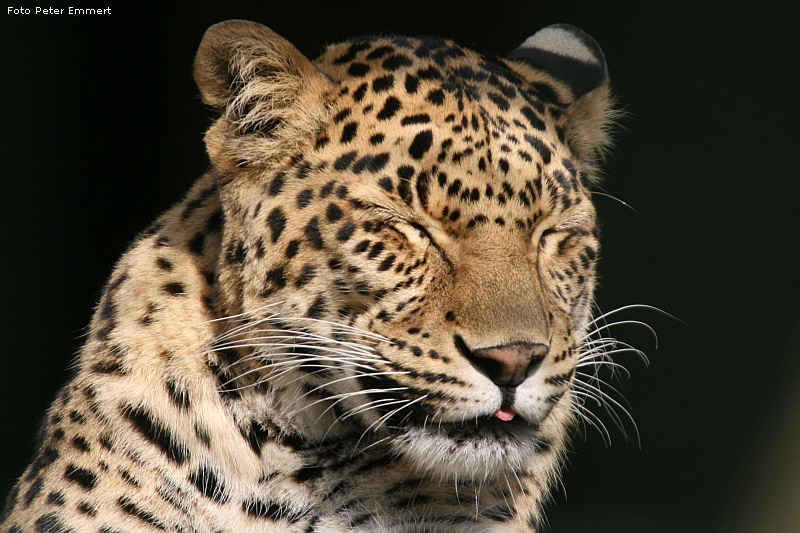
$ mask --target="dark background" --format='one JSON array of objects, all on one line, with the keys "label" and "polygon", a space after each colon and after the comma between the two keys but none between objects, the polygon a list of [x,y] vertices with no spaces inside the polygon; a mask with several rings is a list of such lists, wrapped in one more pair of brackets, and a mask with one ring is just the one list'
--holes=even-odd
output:
[{"label": "dark background", "polygon": [[379,2],[314,4],[264,1],[216,8],[197,1],[183,8],[113,7],[111,16],[12,16],[0,12],[1,181],[0,242],[3,365],[0,374],[0,492],[4,493],[28,461],[36,423],[65,376],[106,276],[135,233],[174,202],[207,165],[201,136],[211,117],[200,102],[191,77],[192,57],[207,25],[229,18],[246,18],[267,24],[311,56],[325,43],[364,33],[438,34],[483,52],[505,54],[547,23],[569,22],[592,34],[604,49],[618,101],[627,114],[607,164],[604,190],[630,204],[635,212],[604,196],[596,196],[604,231],[598,302],[603,311],[634,302],[657,306],[684,322],[639,309],[620,316],[648,321],[659,333],[659,349],[641,329],[618,329],[617,336],[647,351],[653,364],[647,368],[633,356],[619,356],[633,374],[622,385],[641,434],[641,446],[628,442],[605,415],[614,443],[608,450],[596,431],[577,437],[562,484],[548,513],[551,531],[767,531],[769,520],[779,532],[800,499],[800,411],[800,315],[797,258],[800,190],[795,161],[798,145],[797,16],[764,6],[744,10],[727,3],[570,2]]}]

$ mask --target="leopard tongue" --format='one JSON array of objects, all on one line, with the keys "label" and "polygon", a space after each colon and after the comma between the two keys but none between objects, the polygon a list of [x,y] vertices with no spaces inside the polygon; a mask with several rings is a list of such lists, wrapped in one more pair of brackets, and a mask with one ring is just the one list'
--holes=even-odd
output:
[{"label": "leopard tongue", "polygon": [[515,412],[510,408],[506,407],[502,407],[496,411],[493,415],[495,417],[502,421],[508,422],[512,420],[515,416]]}]

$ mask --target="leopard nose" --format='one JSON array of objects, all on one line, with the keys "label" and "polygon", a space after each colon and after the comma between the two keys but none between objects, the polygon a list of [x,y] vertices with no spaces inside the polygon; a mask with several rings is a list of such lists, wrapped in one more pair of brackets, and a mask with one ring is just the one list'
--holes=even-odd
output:
[{"label": "leopard nose", "polygon": [[539,343],[513,343],[500,346],[477,349],[472,351],[471,363],[480,371],[486,375],[497,385],[503,387],[516,387],[524,381],[526,377],[534,372],[548,352],[550,346]]}]

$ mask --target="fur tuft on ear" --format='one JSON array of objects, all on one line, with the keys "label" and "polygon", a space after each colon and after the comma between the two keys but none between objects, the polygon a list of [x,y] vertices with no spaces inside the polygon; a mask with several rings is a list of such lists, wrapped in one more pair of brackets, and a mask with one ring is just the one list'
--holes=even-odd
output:
[{"label": "fur tuft on ear", "polygon": [[565,107],[566,120],[565,131],[566,141],[574,153],[588,166],[595,167],[609,146],[611,124],[620,115],[614,108],[609,88],[607,67],[603,53],[597,42],[578,28],[567,24],[555,24],[544,28],[528,38],[516,49],[507,55],[513,69],[529,81],[544,99]]},{"label": "fur tuft on ear", "polygon": [[219,112],[221,116],[206,134],[206,143],[209,154],[221,176],[226,176],[237,167],[269,162],[295,149],[309,138],[326,116],[326,95],[335,85],[290,43],[265,26],[250,21],[232,20],[211,26],[206,32],[199,47],[194,64],[194,77],[204,102]]},{"label": "fur tuft on ear", "polygon": [[572,152],[582,161],[586,164],[590,176],[596,175],[599,167],[612,144],[612,134],[613,127],[623,114],[614,107],[614,101],[607,83],[588,93],[573,103],[566,109],[567,119],[565,127],[565,134],[566,140]]}]

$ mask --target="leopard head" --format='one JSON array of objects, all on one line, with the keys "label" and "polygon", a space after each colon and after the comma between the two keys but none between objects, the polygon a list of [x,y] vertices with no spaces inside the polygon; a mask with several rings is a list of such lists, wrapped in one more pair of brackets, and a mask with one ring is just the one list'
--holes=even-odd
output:
[{"label": "leopard head", "polygon": [[571,25],[553,25],[536,32],[505,58],[487,57],[438,38],[370,37],[329,45],[314,62],[265,26],[233,20],[208,29],[197,55],[194,75],[205,102],[219,113],[205,139],[219,186],[226,220],[219,276],[229,314],[244,317],[240,383],[265,384],[277,400],[293,406],[283,423],[312,438],[321,425],[300,416],[300,411],[333,414],[332,425],[352,423],[363,444],[385,442],[415,468],[445,476],[488,478],[505,471],[535,468],[537,458],[557,457],[572,419],[577,351],[589,321],[598,252],[598,227],[590,191],[603,152],[612,115],[605,60],[595,40]]}]

